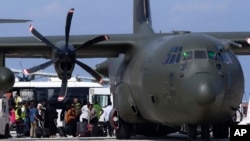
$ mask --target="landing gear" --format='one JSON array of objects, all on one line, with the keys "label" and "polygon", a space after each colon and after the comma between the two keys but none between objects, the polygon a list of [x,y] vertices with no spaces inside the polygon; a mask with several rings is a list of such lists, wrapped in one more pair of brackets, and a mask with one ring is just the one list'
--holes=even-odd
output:
[{"label": "landing gear", "polygon": [[191,141],[197,138],[197,126],[196,125],[188,124],[187,127],[188,125],[187,130],[188,128],[187,133],[187,140],[190,141]]},{"label": "landing gear", "polygon": [[[196,139],[198,134],[197,129],[198,125],[188,124],[187,127],[188,125],[188,129],[187,136],[188,134],[187,139],[189,141],[191,141]],[[209,139],[210,137],[210,129],[209,124],[202,124],[204,125],[199,125],[201,130],[200,132],[201,136],[202,139],[205,140]]]},{"label": "landing gear", "polygon": [[119,139],[129,139],[131,135],[131,129],[129,124],[120,118],[119,119],[119,127],[116,131],[116,138]]},{"label": "landing gear", "polygon": [[213,136],[215,139],[228,138],[229,136],[229,124],[226,122],[222,122],[224,123],[213,124]]},{"label": "landing gear", "polygon": [[130,124],[125,121],[119,117],[118,111],[114,108],[110,113],[109,118],[110,123],[112,127],[117,131],[115,131],[116,133],[116,138],[119,139],[129,139],[131,135],[131,129]]}]

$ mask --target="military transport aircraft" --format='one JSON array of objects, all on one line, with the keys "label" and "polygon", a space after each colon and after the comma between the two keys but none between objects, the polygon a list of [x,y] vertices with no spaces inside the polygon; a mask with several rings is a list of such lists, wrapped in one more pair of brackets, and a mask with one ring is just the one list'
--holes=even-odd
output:
[{"label": "military transport aircraft", "polygon": [[[14,58],[46,58],[51,60],[35,67],[25,70],[26,73],[32,73],[45,68],[53,64],[58,75],[62,80],[61,97],[58,99],[63,101],[66,96],[67,79],[69,79],[76,63],[99,81],[101,81],[103,76],[109,77],[111,89],[114,99],[114,108],[110,115],[110,122],[116,130],[116,137],[119,139],[128,139],[133,134],[142,134],[148,136],[159,136],[178,131],[184,124],[188,129],[188,139],[196,138],[196,126],[199,125],[202,130],[202,138],[209,138],[209,129],[212,129],[214,138],[221,138],[228,137],[228,129],[231,117],[235,112],[241,102],[244,89],[244,79],[242,69],[236,55],[250,54],[249,43],[250,32],[211,32],[195,33],[187,31],[177,31],[170,33],[155,33],[152,28],[150,8],[149,0],[134,0],[133,34],[91,35],[85,35],[69,36],[71,20],[73,15],[74,9],[70,9],[67,16],[65,31],[65,36],[44,36],[37,31],[33,26],[30,26],[30,31],[39,41],[33,37],[4,37],[0,38],[1,66],[4,66],[5,57]],[[2,67],[0,81],[2,91],[13,86],[11,72],[6,68]],[[95,70],[77,60],[79,58],[108,58],[104,62],[97,65]]]}]

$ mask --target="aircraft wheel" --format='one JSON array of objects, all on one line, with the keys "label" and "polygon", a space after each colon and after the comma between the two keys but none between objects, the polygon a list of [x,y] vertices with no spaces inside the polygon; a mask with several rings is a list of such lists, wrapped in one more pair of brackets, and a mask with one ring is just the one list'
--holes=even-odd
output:
[{"label": "aircraft wheel", "polygon": [[191,141],[197,138],[196,135],[197,137],[197,125],[189,124],[187,126],[187,140],[190,141]]},{"label": "aircraft wheel", "polygon": [[229,127],[227,123],[222,123],[220,124],[214,124],[213,127],[213,137],[216,139],[228,138],[229,136],[229,128],[227,127]]},{"label": "aircraft wheel", "polygon": [[201,138],[204,139],[209,139],[210,137],[210,128],[209,124],[205,124],[201,125]]},{"label": "aircraft wheel", "polygon": [[116,129],[116,138],[119,139],[129,139],[131,135],[130,128],[129,124],[121,119],[120,117],[119,119],[119,127],[120,128]]}]

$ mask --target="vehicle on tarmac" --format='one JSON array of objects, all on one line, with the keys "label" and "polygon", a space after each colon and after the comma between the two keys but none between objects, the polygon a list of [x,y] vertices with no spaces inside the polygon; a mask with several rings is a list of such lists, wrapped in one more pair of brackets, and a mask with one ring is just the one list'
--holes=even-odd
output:
[{"label": "vehicle on tarmac", "polygon": [[[105,87],[103,88],[90,88],[89,91],[89,101],[90,103],[94,103],[96,102],[103,108],[107,106],[109,101],[111,101],[113,104],[113,96],[111,92],[109,87]],[[99,123],[102,124],[103,124],[104,120],[104,118],[102,114],[99,119]]]},{"label": "vehicle on tarmac", "polygon": [[95,101],[99,103],[97,104],[100,104],[101,107],[104,107],[108,105],[108,101],[109,101],[113,102],[113,98],[109,87],[105,87],[101,88],[90,88],[89,91],[89,102],[91,103],[95,103]]},{"label": "vehicle on tarmac", "polygon": [[[61,111],[61,110],[66,103],[72,103],[74,98],[77,98],[80,103],[84,105],[89,101],[89,89],[92,88],[101,88],[102,86],[101,84],[94,82],[90,82],[80,81],[75,78],[72,77],[68,82],[68,88],[67,92],[68,98],[63,101],[58,101],[58,95],[60,91],[61,86],[61,82],[62,81],[57,78],[49,78],[49,81],[27,81],[25,82],[21,81],[15,82],[14,86],[10,91],[13,95],[13,97],[16,93],[20,93],[20,97],[21,97],[23,101],[29,101],[33,100],[36,103],[40,103],[44,101],[47,101],[52,106],[57,109],[58,114],[60,115]],[[62,122],[61,122],[58,117],[57,124],[62,126]]]},{"label": "vehicle on tarmac", "polygon": [[0,99],[0,137],[8,138],[10,134],[10,126],[9,111],[9,107],[8,98],[4,95],[2,95]]}]

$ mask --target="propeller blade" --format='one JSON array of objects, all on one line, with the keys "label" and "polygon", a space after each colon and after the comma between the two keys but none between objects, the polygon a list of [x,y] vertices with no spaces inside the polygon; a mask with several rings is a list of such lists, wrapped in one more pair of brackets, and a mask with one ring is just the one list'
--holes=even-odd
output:
[{"label": "propeller blade", "polygon": [[41,35],[31,24],[29,29],[30,31],[36,38],[44,43],[49,46],[53,48],[58,51],[62,51],[61,50],[48,40],[42,35]]},{"label": "propeller blade", "polygon": [[65,32],[65,36],[66,44],[65,43],[66,49],[68,47],[69,35],[71,25],[72,17],[74,12],[74,8],[71,8],[68,12],[66,20]]},{"label": "propeller blade", "polygon": [[94,77],[97,81],[97,82],[101,84],[103,81],[103,79],[101,75],[96,71],[87,65],[77,60],[75,60],[75,64],[76,63],[82,68]]},{"label": "propeller blade", "polygon": [[62,80],[60,92],[58,96],[58,101],[63,101],[65,99],[67,92],[67,65],[64,66],[63,79]]},{"label": "propeller blade", "polygon": [[105,41],[110,39],[108,35],[100,35],[102,36],[98,36],[94,38],[89,40],[76,48],[75,47],[75,51],[81,48],[83,48],[94,44],[102,41]]},{"label": "propeller blade", "polygon": [[38,71],[46,68],[51,65],[58,60],[56,58],[55,60],[51,60],[49,61],[34,67],[27,69],[23,70],[23,73],[27,75]]}]

